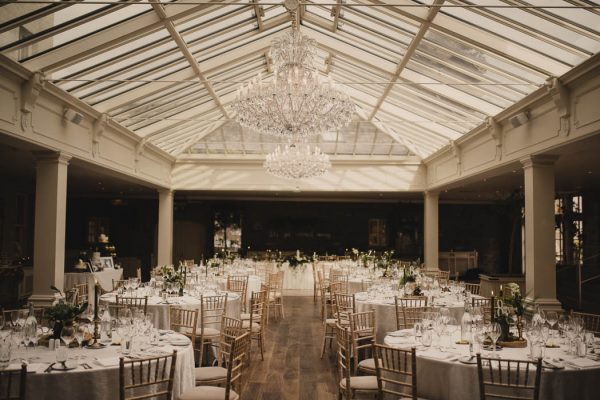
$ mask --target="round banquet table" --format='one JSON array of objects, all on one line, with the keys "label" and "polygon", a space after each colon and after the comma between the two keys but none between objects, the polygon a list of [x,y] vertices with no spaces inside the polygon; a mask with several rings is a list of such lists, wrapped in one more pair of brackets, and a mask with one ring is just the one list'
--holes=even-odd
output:
[{"label": "round banquet table", "polygon": [[[376,343],[382,343],[383,339],[388,332],[395,331],[397,327],[395,302],[393,297],[385,299],[381,298],[369,299],[366,292],[359,292],[355,294],[355,304],[357,312],[363,312],[373,310],[375,311],[376,326]],[[448,309],[451,316],[459,323],[464,312],[464,302],[461,300],[456,301],[448,296],[439,299],[435,299],[433,307],[444,307]]]},{"label": "round banquet table", "polygon": [[[417,370],[418,396],[429,399],[460,400],[476,400],[480,398],[477,368],[477,364],[464,364],[458,360],[470,355],[468,345],[453,345],[460,337],[460,331],[456,332],[452,338],[448,336],[444,339],[446,344],[451,343],[453,347],[443,352],[432,346],[427,349],[419,345],[415,340],[411,330],[397,331],[411,336],[397,337],[388,335],[384,339],[384,343],[389,346],[407,349],[413,347],[417,347]],[[563,346],[559,348],[546,348],[546,358],[567,360],[564,364],[564,369],[552,369],[544,368],[541,376],[540,399],[549,400],[576,399],[598,399],[595,385],[600,378],[600,363],[566,354]],[[517,359],[524,360],[528,359],[529,348],[504,348],[496,353],[502,359]],[[590,367],[581,368],[581,362],[586,362]],[[492,353],[484,352],[482,356],[487,356]],[[569,365],[570,361],[578,365]],[[434,339],[434,346],[438,340]]]},{"label": "round banquet table", "polygon": [[[199,298],[194,297],[187,295],[180,297],[171,297],[167,299],[167,304],[161,297],[155,296],[149,296],[148,301],[147,312],[152,314],[154,327],[161,329],[170,329],[170,312],[169,310],[171,306],[180,307],[188,309],[200,309],[201,303]],[[233,318],[240,319],[241,315],[240,302],[240,297],[237,293],[227,292],[228,295],[227,302],[226,316]],[[114,304],[116,301],[116,294],[113,292],[100,296],[100,302],[106,304]],[[123,295],[123,297],[129,297],[129,295]],[[206,294],[210,296],[215,294]]]},{"label": "round banquet table", "polygon": [[[85,369],[80,365],[69,371],[55,371],[45,372],[51,363],[56,359],[55,352],[45,347],[39,346],[36,350],[32,349],[13,351],[11,364],[8,368],[20,368],[19,359],[30,359],[26,384],[26,400],[65,399],[107,400],[119,399],[119,346],[110,346],[97,350],[70,348],[68,365],[77,364],[76,357],[81,356],[80,363],[87,363],[92,369]],[[178,334],[170,334],[160,337],[164,339],[156,346],[146,347],[135,355],[141,357],[154,357],[167,354],[177,349],[177,355],[173,392],[175,400],[185,390],[195,386],[194,365],[194,352],[189,338],[184,346],[169,344],[169,338],[186,338]]]}]

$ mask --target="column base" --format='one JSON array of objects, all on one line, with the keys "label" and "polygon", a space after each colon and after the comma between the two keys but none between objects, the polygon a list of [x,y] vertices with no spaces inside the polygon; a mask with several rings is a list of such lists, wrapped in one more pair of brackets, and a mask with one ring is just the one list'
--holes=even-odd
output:
[{"label": "column base", "polygon": [[28,301],[34,303],[35,306],[51,306],[55,299],[55,297],[53,294],[34,294],[29,297]]},{"label": "column base", "polygon": [[526,313],[531,315],[535,312],[535,308],[538,307],[544,311],[562,311],[562,304],[556,299],[548,299],[540,298],[534,299],[528,297],[524,299]]}]

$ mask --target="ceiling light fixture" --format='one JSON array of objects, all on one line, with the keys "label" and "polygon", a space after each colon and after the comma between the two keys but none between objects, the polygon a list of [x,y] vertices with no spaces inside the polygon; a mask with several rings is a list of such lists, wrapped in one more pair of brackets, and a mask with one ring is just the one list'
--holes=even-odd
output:
[{"label": "ceiling light fixture", "polygon": [[270,51],[270,57],[273,62],[273,79],[264,82],[261,74],[239,89],[233,107],[236,114],[235,118],[242,126],[261,133],[283,137],[294,140],[311,136],[327,131],[341,128],[349,124],[356,107],[347,94],[341,91],[330,77],[324,78],[320,76],[318,69],[314,67],[316,55],[316,42],[301,33],[297,25],[295,14],[297,2],[287,1],[284,5],[292,15],[292,29],[282,36],[274,39]]},{"label": "ceiling light fixture", "polygon": [[280,145],[271,153],[267,155],[263,166],[270,174],[287,179],[306,179],[320,176],[326,173],[331,166],[328,155],[324,153],[316,146],[312,147],[307,143],[302,142],[298,143],[290,143],[286,145]]}]

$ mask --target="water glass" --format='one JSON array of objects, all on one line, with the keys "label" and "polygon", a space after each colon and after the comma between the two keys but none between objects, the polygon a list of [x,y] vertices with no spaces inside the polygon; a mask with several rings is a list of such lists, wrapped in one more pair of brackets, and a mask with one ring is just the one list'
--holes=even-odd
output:
[{"label": "water glass", "polygon": [[414,325],[414,333],[416,338],[418,338],[422,336],[423,332],[423,324],[420,322],[416,322]]},{"label": "water glass", "polygon": [[132,336],[126,335],[125,336],[121,336],[120,340],[121,352],[123,355],[127,355],[131,353],[132,347]]},{"label": "water glass", "polygon": [[532,341],[530,351],[531,351],[530,355],[532,360],[536,360],[539,358],[543,358],[544,356],[544,347],[540,341]]},{"label": "water glass", "polygon": [[430,330],[424,330],[421,337],[421,343],[426,347],[430,347],[432,343],[432,334]]},{"label": "water glass", "polygon": [[66,363],[67,359],[67,347],[65,346],[60,345],[60,341],[57,341],[55,350],[56,362],[59,363]]},{"label": "water glass", "polygon": [[5,368],[9,365],[11,357],[12,340],[10,336],[11,335],[8,335],[0,337],[0,369]]}]

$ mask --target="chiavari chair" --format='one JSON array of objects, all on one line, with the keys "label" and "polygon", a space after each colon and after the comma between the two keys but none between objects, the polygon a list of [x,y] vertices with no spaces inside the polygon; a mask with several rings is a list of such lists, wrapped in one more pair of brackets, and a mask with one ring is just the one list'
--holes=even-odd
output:
[{"label": "chiavari chair", "polygon": [[180,333],[190,338],[192,344],[196,344],[196,329],[198,325],[198,310],[194,308],[194,310],[177,307],[170,307],[169,312],[170,330]]},{"label": "chiavari chair", "polygon": [[502,359],[483,357],[478,352],[477,357],[477,365],[480,394],[480,399],[485,400],[491,398],[529,400],[538,400],[540,387],[542,367],[542,358],[533,361]]},{"label": "chiavari chair", "polygon": [[127,281],[128,280],[118,280],[112,279],[112,283],[113,291],[115,291],[122,287],[124,288]]},{"label": "chiavari chair", "polygon": [[483,310],[483,314],[484,322],[488,322],[491,321],[491,304],[492,299],[490,298],[477,298],[473,297],[472,300],[472,306],[473,308],[478,307],[482,309]]},{"label": "chiavari chair", "polygon": [[581,318],[583,320],[585,329],[590,332],[593,332],[596,336],[600,335],[600,315],[596,314],[577,312],[572,312],[571,314],[572,316]]},{"label": "chiavari chair", "polygon": [[352,340],[352,353],[354,360],[354,374],[361,372],[370,375],[375,375],[375,366],[373,358],[366,357],[360,361],[360,353],[370,353],[372,349],[372,345],[375,341],[376,337],[376,333],[375,310],[350,314],[350,332]]},{"label": "chiavari chair", "polygon": [[26,393],[27,364],[23,363],[19,369],[0,369],[0,400],[24,400]]},{"label": "chiavari chair", "polygon": [[364,393],[369,393],[374,394],[377,390],[377,378],[371,375],[361,376],[351,376],[352,344],[352,338],[348,328],[336,324],[337,354],[337,363],[340,376],[340,381],[338,385],[338,398],[349,400],[354,398],[357,391]]},{"label": "chiavari chair", "polygon": [[282,290],[283,292],[283,285],[284,271],[278,271],[278,272],[269,274],[268,279],[267,285],[268,289],[268,309],[270,317],[271,310],[275,310],[276,319],[280,318],[284,319],[285,317]]},{"label": "chiavari chair", "polygon": [[233,400],[240,399],[243,388],[243,379],[247,369],[247,355],[249,351],[251,343],[250,333],[246,332],[240,336],[236,337],[233,342],[227,363],[227,374],[225,383],[225,387],[209,386],[197,386],[191,389],[186,390],[179,395],[179,400],[203,400],[214,399]]},{"label": "chiavari chair", "polygon": [[318,285],[317,266],[317,261],[314,261],[310,264],[312,265],[313,285],[313,301],[315,304],[320,293],[318,289]]},{"label": "chiavari chair", "polygon": [[89,298],[88,297],[88,285],[87,283],[84,283],[80,284],[75,284],[72,289],[76,291],[75,298],[75,303],[79,305],[88,302]]},{"label": "chiavari chair", "polygon": [[401,307],[426,307],[428,304],[428,300],[426,296],[409,296],[399,297],[395,296],[395,303],[399,303]]},{"label": "chiavari chair", "polygon": [[119,369],[120,383],[119,388],[120,400],[164,399],[169,400],[173,399],[173,380],[176,364],[177,356],[177,352],[175,349],[172,354],[148,358],[129,360],[120,357],[119,364]]},{"label": "chiavari chair", "polygon": [[116,295],[114,307],[118,312],[118,309],[122,308],[139,309],[143,311],[145,316],[147,312],[147,308],[148,298],[147,296],[141,297],[129,297]]},{"label": "chiavari chair", "polygon": [[240,299],[241,309],[244,314],[247,311],[246,308],[247,290],[249,277],[247,275],[241,276],[233,276],[231,275],[227,277],[227,291],[238,293],[240,295]]},{"label": "chiavari chair", "polygon": [[355,298],[354,294],[335,293],[335,314],[337,318],[339,324],[343,326],[350,324],[350,314],[356,313],[356,309]]},{"label": "chiavari chair", "polygon": [[205,345],[213,345],[213,341],[219,338],[222,318],[226,313],[228,296],[226,295],[206,296],[201,295],[200,300],[201,304],[200,309],[200,313],[198,325],[196,331],[196,336],[198,344],[196,350],[198,354],[199,365],[202,366],[205,355],[204,351]]},{"label": "chiavari chair", "polygon": [[398,397],[404,398],[406,397],[417,400],[417,382],[416,351],[414,347],[408,350],[391,347],[383,345],[373,344],[376,369],[376,375],[379,398],[383,399],[386,394],[392,395],[394,399]]},{"label": "chiavari chair", "polygon": [[256,340],[260,350],[261,360],[264,360],[264,345],[266,332],[265,331],[267,323],[268,314],[267,307],[268,306],[267,301],[268,292],[265,285],[261,285],[261,291],[257,292],[252,292],[251,296],[250,313],[250,319],[243,321],[243,328],[248,330],[252,340]]},{"label": "chiavari chair", "polygon": [[479,295],[480,293],[480,284],[465,283],[465,290],[473,295]]},{"label": "chiavari chair", "polygon": [[217,365],[195,368],[195,381],[197,386],[204,385],[212,386],[226,383],[227,377],[227,367],[232,346],[235,339],[246,332],[242,327],[242,320],[222,316],[221,329],[216,361]]}]

